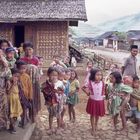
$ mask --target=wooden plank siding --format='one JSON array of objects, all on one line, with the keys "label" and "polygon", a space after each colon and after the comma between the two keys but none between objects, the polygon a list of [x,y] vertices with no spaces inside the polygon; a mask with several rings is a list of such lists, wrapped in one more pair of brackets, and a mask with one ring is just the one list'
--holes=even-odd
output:
[{"label": "wooden plank siding", "polygon": [[25,22],[6,24],[2,24],[0,27],[0,38],[2,38],[6,39],[14,44],[15,41],[14,28],[17,25],[21,25],[25,27],[25,31],[24,36],[25,42],[29,42],[28,41],[32,42],[34,47],[35,55],[41,56],[45,59],[48,60],[52,60],[53,56],[55,55],[64,56],[68,55],[69,50],[68,45],[69,47],[68,36],[68,30],[69,22],[65,21],[48,21],[46,22]]}]

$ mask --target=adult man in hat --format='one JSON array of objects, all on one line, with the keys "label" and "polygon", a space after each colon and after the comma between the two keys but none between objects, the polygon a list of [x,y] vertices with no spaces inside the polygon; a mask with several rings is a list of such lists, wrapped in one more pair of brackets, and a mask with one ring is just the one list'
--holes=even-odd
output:
[{"label": "adult man in hat", "polygon": [[137,58],[136,57],[138,53],[138,46],[136,45],[131,45],[130,48],[131,55],[127,58],[126,59],[122,68],[122,72],[123,76],[132,76],[133,77],[137,75],[137,69],[136,71],[137,67],[136,68]]}]

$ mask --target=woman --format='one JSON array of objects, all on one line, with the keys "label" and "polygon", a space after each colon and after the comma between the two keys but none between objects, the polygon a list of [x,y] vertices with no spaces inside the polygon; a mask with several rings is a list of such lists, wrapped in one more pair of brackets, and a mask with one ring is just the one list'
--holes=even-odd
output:
[{"label": "woman", "polygon": [[38,112],[41,108],[40,96],[40,92],[39,77],[39,70],[38,66],[39,62],[38,58],[33,55],[33,45],[30,43],[24,43],[23,46],[23,50],[24,48],[25,55],[24,57],[19,60],[21,60],[27,63],[28,65],[27,71],[30,76],[32,80],[33,88],[33,113],[32,111],[33,118],[35,117]]},{"label": "woman", "polygon": [[8,67],[8,63],[2,54],[0,54],[0,130],[2,129],[6,129],[8,124],[8,102],[7,95],[7,91],[10,85],[9,86],[10,81],[9,81],[11,77],[11,72],[9,68]]}]

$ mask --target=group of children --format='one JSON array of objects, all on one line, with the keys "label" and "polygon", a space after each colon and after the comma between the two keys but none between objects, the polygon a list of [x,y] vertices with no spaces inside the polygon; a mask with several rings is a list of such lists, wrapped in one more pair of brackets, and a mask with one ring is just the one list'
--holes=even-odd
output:
[{"label": "group of children", "polygon": [[129,119],[134,120],[137,125],[137,132],[139,132],[140,128],[140,82],[138,77],[136,76],[133,77],[129,76],[122,76],[121,71],[118,67],[117,65],[112,65],[109,73],[105,79],[105,81],[101,70],[97,68],[93,68],[93,63],[94,62],[90,61],[88,63],[87,74],[84,86],[82,88],[83,90],[89,97],[86,110],[87,113],[90,114],[91,128],[92,126],[91,132],[92,136],[96,132],[98,124],[99,117],[103,117],[106,114],[105,111],[109,112],[109,114],[107,114],[112,116],[112,120],[114,127],[115,132],[117,129],[117,125],[119,121],[118,117],[120,116],[120,118],[122,122],[122,130],[126,131],[127,121]]},{"label": "group of children", "polygon": [[39,65],[39,59],[35,56],[33,56],[33,47],[31,43],[25,43],[23,44],[24,50],[24,57],[20,58],[14,56],[17,55],[16,49],[11,46],[7,40],[1,40],[0,43],[0,83],[1,81],[0,90],[0,129],[8,129],[11,133],[15,133],[16,132],[16,128],[17,124],[20,127],[24,128],[28,122],[33,122],[35,121],[35,117],[40,109],[41,108],[40,101],[40,90],[39,81],[38,81],[41,74],[40,72]]},{"label": "group of children", "polygon": [[[41,68],[43,61],[42,57],[37,57],[33,55],[33,47],[31,43],[23,43],[24,57],[18,59],[15,58],[16,52],[14,48],[10,46],[6,40],[0,41],[0,109],[0,129],[5,127],[9,128],[10,132],[15,133],[16,131],[15,126],[16,128],[17,121],[19,121],[18,125],[24,128],[28,121],[35,122],[35,117],[41,108],[40,97],[40,83],[39,85],[40,76],[43,75]],[[92,136],[98,128],[98,124],[99,118],[104,116],[107,109],[112,118],[114,129],[117,130],[118,118],[120,116],[122,123],[123,130],[126,130],[127,122],[128,119],[133,117],[133,119],[137,124],[137,130],[140,131],[140,82],[137,76],[132,77],[128,76],[123,77],[117,65],[112,65],[105,81],[101,70],[93,67],[93,62],[89,60],[88,64],[86,76],[84,85],[82,89],[89,97],[87,104],[86,112],[90,114],[91,128],[92,126],[91,132]],[[64,63],[58,60],[57,56],[55,56],[54,61],[50,66],[47,71],[47,80],[42,84],[41,88],[49,114],[49,127],[52,133],[53,118],[56,117],[57,121],[57,127],[60,128],[60,127],[65,128],[64,116],[68,108],[69,120],[74,123],[76,119],[75,110],[75,106],[79,101],[78,95],[80,87],[78,79],[78,75],[74,69],[68,68],[67,63]],[[106,101],[106,107],[104,102]],[[10,122],[7,127],[8,122]]]},{"label": "group of children", "polygon": [[48,78],[45,83],[42,84],[42,90],[44,97],[45,101],[45,105],[47,106],[49,114],[49,127],[52,132],[52,128],[53,118],[56,117],[57,119],[57,126],[58,128],[63,127],[61,128],[65,127],[64,116],[67,109],[68,107],[69,118],[71,122],[75,122],[76,117],[75,114],[75,106],[78,102],[78,94],[80,86],[79,83],[76,71],[72,69],[64,68],[53,67],[49,67],[47,74]]}]

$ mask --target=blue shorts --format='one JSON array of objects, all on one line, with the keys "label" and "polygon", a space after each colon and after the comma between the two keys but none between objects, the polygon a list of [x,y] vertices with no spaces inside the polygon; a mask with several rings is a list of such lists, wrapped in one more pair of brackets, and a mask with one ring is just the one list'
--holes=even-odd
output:
[{"label": "blue shorts", "polygon": [[137,107],[132,107],[130,111],[128,113],[127,111],[126,117],[130,117],[134,116],[138,119],[140,119],[140,113],[137,109]]}]

